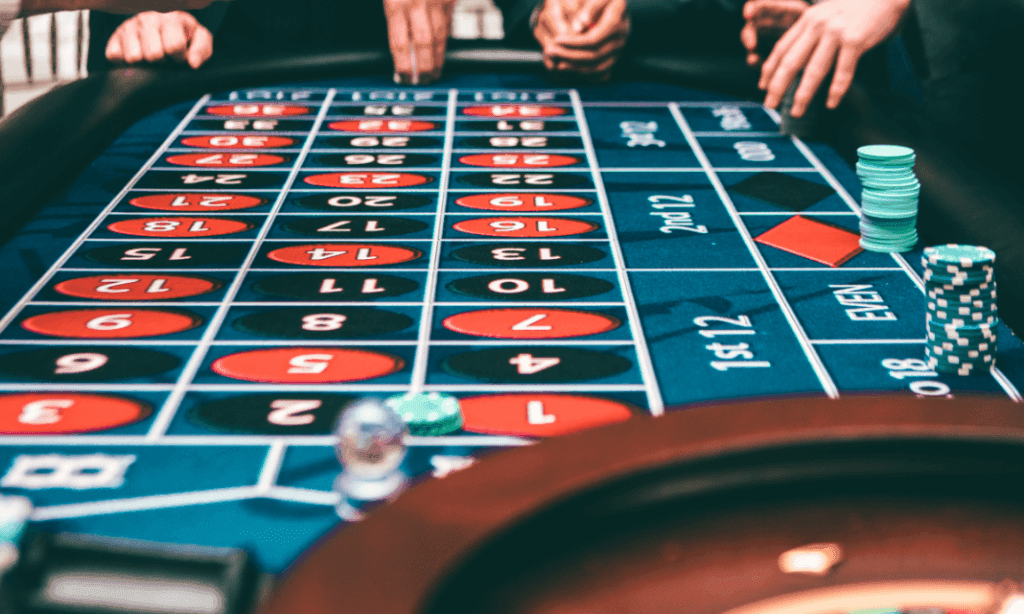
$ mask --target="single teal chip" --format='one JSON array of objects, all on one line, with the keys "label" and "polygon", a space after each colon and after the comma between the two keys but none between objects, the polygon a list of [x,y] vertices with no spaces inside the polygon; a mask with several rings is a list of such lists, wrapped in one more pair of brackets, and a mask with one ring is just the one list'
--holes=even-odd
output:
[{"label": "single teal chip", "polygon": [[916,230],[916,216],[911,216],[904,218],[876,218],[866,214],[861,217],[860,223],[860,227],[862,231],[866,230],[874,232],[881,232],[895,235],[911,233]]},{"label": "single teal chip", "polygon": [[887,244],[882,242],[874,241],[869,238],[862,237],[859,242],[860,246],[865,250],[880,253],[901,253],[910,251],[916,246],[916,240],[912,242],[909,241],[905,243]]},{"label": "single teal chip", "polygon": [[948,244],[940,246],[926,247],[924,251],[924,258],[932,265],[953,265],[968,269],[977,267],[990,266],[995,262],[996,255],[994,251],[986,247],[969,245]]},{"label": "single teal chip", "polygon": [[0,543],[8,543],[17,544],[20,540],[26,529],[33,510],[30,500],[21,496],[6,496],[0,495]]},{"label": "single teal chip", "polygon": [[435,436],[446,435],[459,430],[464,423],[458,399],[452,395],[435,392],[411,393],[392,396],[385,400],[385,404],[394,411],[408,426],[411,435],[424,436]]},{"label": "single teal chip", "polygon": [[916,176],[912,168],[913,164],[912,160],[901,164],[894,164],[890,163],[882,164],[876,164],[862,160],[856,163],[855,166],[859,178],[872,177],[886,178],[893,177],[898,177],[915,178]]},{"label": "single teal chip", "polygon": [[873,206],[888,209],[895,209],[904,210],[908,212],[916,213],[918,208],[919,198],[917,195],[904,195],[894,194],[886,195],[871,193],[864,191],[861,196],[862,206]]},{"label": "single teal chip", "polygon": [[949,297],[949,300],[958,300],[963,302],[967,302],[975,298],[996,300],[996,282],[994,281],[966,288],[945,289],[936,285],[931,285],[928,287],[929,297],[944,296]]},{"label": "single teal chip", "polygon": [[882,163],[892,161],[902,161],[908,159],[913,160],[916,156],[913,149],[904,146],[879,144],[880,145],[868,145],[857,148],[858,158],[876,163]]},{"label": "single teal chip", "polygon": [[881,201],[906,202],[915,202],[919,200],[920,191],[918,187],[894,189],[874,189],[865,187],[862,191],[862,199],[873,199]]},{"label": "single teal chip", "polygon": [[942,286],[943,289],[949,289],[954,290],[959,288],[961,293],[972,288],[991,282],[993,278],[991,274],[986,276],[969,276],[934,273],[932,270],[925,270],[922,277],[926,283],[936,286]]},{"label": "single teal chip", "polygon": [[890,219],[903,219],[916,217],[918,213],[916,203],[910,207],[893,207],[864,202],[862,205],[862,212],[867,215],[873,218]]},{"label": "single teal chip", "polygon": [[999,319],[995,312],[984,313],[980,312],[968,314],[959,313],[954,311],[946,311],[941,310],[929,310],[926,314],[926,321],[944,324],[949,324],[960,327],[971,325],[980,325],[984,324],[991,325],[995,324]]},{"label": "single teal chip", "polygon": [[869,189],[882,191],[887,190],[899,190],[920,189],[920,182],[911,173],[908,177],[885,177],[860,175],[859,178],[863,187]]}]

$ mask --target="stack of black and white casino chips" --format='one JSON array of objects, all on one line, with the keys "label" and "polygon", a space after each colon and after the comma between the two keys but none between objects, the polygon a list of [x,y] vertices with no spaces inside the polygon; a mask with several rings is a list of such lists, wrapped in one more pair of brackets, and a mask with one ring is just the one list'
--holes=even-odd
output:
[{"label": "stack of black and white casino chips", "polygon": [[964,375],[985,373],[994,365],[997,346],[996,340],[999,322],[996,303],[996,283],[994,279],[995,253],[986,247],[950,244],[925,248],[922,262],[925,267],[924,277],[928,299],[926,317],[928,330],[925,357],[929,366],[936,371]]}]

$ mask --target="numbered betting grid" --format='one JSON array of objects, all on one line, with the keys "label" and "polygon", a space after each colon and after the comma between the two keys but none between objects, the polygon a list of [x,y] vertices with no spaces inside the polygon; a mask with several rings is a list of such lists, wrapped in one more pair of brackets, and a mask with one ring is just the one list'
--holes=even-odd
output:
[{"label": "numbered betting grid", "polygon": [[[927,368],[922,360],[924,283],[903,255],[862,252],[858,244],[859,205],[850,194],[858,187],[846,165],[831,150],[778,134],[779,115],[750,102],[586,102],[587,119],[605,132],[596,142],[603,193],[611,205],[622,247],[662,394],[670,405],[716,398],[802,392],[839,396],[840,392],[902,390],[921,396],[944,396],[960,391],[1002,393],[1019,402],[1021,397],[1014,383],[997,367],[981,378],[945,378]],[[637,237],[647,214],[664,220],[657,246]],[[617,136],[649,154],[624,157],[607,145]],[[708,387],[700,381],[730,371],[762,377],[760,382],[725,374]],[[663,307],[682,298],[704,304],[696,309]],[[1009,350],[1020,342],[1005,330],[1001,341]],[[663,286],[684,283],[687,290],[659,291]],[[741,295],[755,288],[758,298],[744,301]],[[746,301],[751,311],[738,313],[736,308]],[[694,374],[693,378],[673,378],[672,374]],[[780,387],[765,380],[782,377]],[[846,186],[835,175],[845,172]]]},{"label": "numbered betting grid", "polygon": [[[612,102],[590,99],[576,91],[285,89],[201,98],[121,192],[0,323],[4,344],[45,352],[54,373],[81,376],[135,360],[140,373],[162,353],[178,362],[151,383],[87,380],[0,383],[6,394],[24,394],[21,421],[36,434],[0,437],[7,446],[79,445],[90,461],[50,472],[26,455],[15,457],[0,486],[41,490],[61,480],[121,489],[125,474],[148,446],[204,448],[203,457],[241,446],[255,473],[215,487],[93,501],[61,500],[37,509],[37,519],[74,518],[262,497],[316,505],[334,505],[330,488],[278,483],[294,447],[330,449],[330,426],[344,404],[359,396],[428,391],[453,392],[463,400],[465,434],[408,440],[427,451],[435,476],[464,465],[477,450],[514,445],[685,403],[775,394],[902,390],[921,395],[946,395],[961,390],[1000,391],[1019,402],[1015,385],[996,368],[991,377],[949,378],[923,368],[923,282],[902,256],[864,253],[850,243],[859,210],[835,153],[777,134],[777,116],[754,104],[737,102]],[[70,406],[91,404],[90,393],[108,405],[130,397],[103,428],[56,427]]]},{"label": "numbered betting grid", "polygon": [[[106,343],[150,346],[179,345],[192,350],[175,384],[64,384],[53,384],[40,388],[108,391],[169,390],[169,394],[148,431],[146,441],[155,441],[165,434],[185,396],[190,391],[264,391],[354,390],[363,393],[392,394],[396,392],[427,390],[499,392],[506,390],[544,390],[559,392],[578,390],[579,386],[572,384],[551,384],[534,386],[518,384],[431,384],[427,382],[429,365],[428,352],[431,346],[468,346],[467,342],[431,339],[434,310],[486,306],[487,302],[468,303],[449,300],[375,302],[378,307],[404,307],[418,324],[416,339],[394,340],[357,340],[333,341],[338,345],[368,345],[403,348],[408,353],[400,358],[403,365],[411,365],[411,381],[408,374],[392,383],[356,383],[334,384],[321,382],[305,383],[204,383],[195,376],[208,367],[211,349],[231,348],[232,352],[239,346],[320,346],[325,340],[282,340],[270,338],[248,338],[243,341],[219,338],[225,320],[232,319],[237,309],[257,305],[263,308],[295,305],[264,300],[248,301],[238,295],[248,275],[273,272],[260,266],[262,255],[276,245],[298,245],[312,265],[318,257],[327,260],[343,255],[321,243],[310,244],[292,239],[281,239],[274,236],[274,223],[283,219],[309,217],[322,233],[349,230],[316,221],[325,216],[321,213],[282,210],[288,203],[288,196],[323,194],[329,190],[312,185],[317,177],[357,183],[337,186],[348,189],[346,194],[328,197],[326,205],[340,208],[359,200],[364,208],[392,204],[395,194],[416,196],[422,194],[437,198],[441,209],[436,213],[408,213],[403,215],[433,218],[433,229],[427,228],[423,238],[394,240],[380,239],[366,247],[356,248],[354,266],[360,267],[359,258],[376,259],[372,251],[377,245],[419,246],[415,266],[426,268],[408,268],[420,273],[423,295],[435,296],[439,269],[444,268],[454,273],[482,272],[487,270],[471,262],[464,264],[450,258],[447,266],[441,265],[444,224],[436,218],[446,216],[446,201],[458,106],[469,108],[479,105],[471,101],[458,103],[456,91],[418,93],[417,105],[358,105],[363,97],[371,98],[373,93],[345,92],[346,101],[338,99],[336,90],[324,93],[315,117],[309,115],[312,125],[308,132],[272,130],[248,138],[259,145],[260,154],[243,153],[244,149],[230,149],[213,153],[208,149],[182,147],[205,137],[208,145],[222,134],[220,143],[245,144],[230,131],[241,127],[258,128],[299,127],[307,116],[302,114],[291,116],[286,104],[284,120],[258,119],[209,119],[228,106],[234,111],[244,110],[245,105],[227,104],[235,101],[201,100],[150,161],[89,229],[69,252],[69,257],[77,248],[86,249],[91,244],[112,244],[127,256],[121,255],[121,267],[144,261],[163,244],[169,245],[160,252],[190,259],[188,247],[179,247],[180,238],[205,238],[213,234],[225,234],[218,242],[252,245],[238,269],[225,271],[218,268],[167,268],[166,273],[222,274],[216,281],[224,288],[222,300],[160,301],[160,308],[182,308],[195,310],[204,324],[196,329],[191,340],[144,339],[133,335],[116,335],[120,340]],[[55,273],[79,274],[100,272],[86,267],[68,265],[66,256],[37,285],[29,296],[36,295],[36,300],[25,302],[24,306],[109,308],[110,313],[91,310],[83,326],[94,331],[119,331],[136,326],[142,313],[131,308],[151,309],[155,305],[153,300],[108,302],[94,301],[48,301],[38,301],[38,291],[52,281]],[[541,98],[561,99],[558,105],[548,105],[566,113],[558,120],[569,130],[537,132],[530,119],[519,118],[528,134],[539,134],[544,139],[552,137],[569,140],[576,148],[554,150],[554,154],[576,154],[574,165],[585,173],[588,164],[570,98],[565,92],[537,95]],[[198,200],[217,213],[208,217],[196,217],[185,212],[175,211],[176,216],[140,217],[138,211],[144,199],[166,194],[178,200],[152,207],[173,211],[177,204],[184,202],[184,208],[202,208],[187,199]],[[631,383],[590,386],[592,391],[646,391],[651,401],[638,403],[660,409],[656,387],[648,367],[643,370],[647,376],[637,375]],[[463,116],[460,136],[486,138],[490,143],[497,134],[506,139],[505,125],[498,129],[498,121]],[[589,179],[587,189],[571,189],[596,210],[580,214],[599,218],[606,228],[612,228],[606,202],[596,198],[593,182]],[[247,196],[271,203],[269,211],[255,219],[253,214],[218,210],[224,203],[243,199]],[[319,171],[349,171],[352,167],[334,167],[334,161],[304,166],[313,155],[344,151],[344,163],[374,169],[367,173],[332,174]],[[345,318],[329,313],[312,313],[303,317],[303,328],[315,332],[322,329],[329,332]],[[325,120],[343,133],[367,134],[347,137],[349,148],[324,148],[320,129]],[[114,280],[108,272],[105,280],[90,278],[97,291],[90,298],[104,298],[103,292],[113,295],[124,290],[127,280]],[[637,329],[635,305],[623,310],[626,315],[615,322],[628,321],[625,334],[602,345],[625,346],[634,344],[629,332]],[[543,333],[552,327],[530,321],[545,318],[545,314],[527,314],[518,325],[527,339],[532,329],[540,332],[541,343],[551,343]],[[505,201],[520,202],[519,194],[530,198],[529,187],[506,187],[501,182],[510,178],[496,180],[494,187],[505,190]],[[291,370],[316,370],[325,360],[315,353],[310,357],[300,354],[297,368],[292,356]],[[149,285],[148,291],[166,292],[167,279],[135,279],[136,286]],[[566,303],[567,307],[624,306],[622,299],[594,302],[579,301]],[[402,187],[399,191],[392,188],[393,182],[417,181],[417,177],[435,181],[437,187]],[[94,364],[81,352],[73,356],[64,368],[91,368]],[[476,193],[494,196],[493,189],[456,188],[452,190],[451,199]],[[536,246],[528,241],[498,249],[514,262],[523,248],[516,245]],[[507,301],[493,305],[511,309],[545,305],[537,302]],[[615,269],[598,269],[599,272],[617,274],[620,281],[625,279],[620,255],[614,254]],[[547,182],[544,175],[524,173],[521,181],[543,187]],[[535,360],[527,355],[522,370],[544,369],[543,356]],[[276,105],[249,105],[256,114],[280,112]],[[395,118],[394,113],[410,112],[424,118],[411,120],[412,126],[405,126],[405,120]],[[375,170],[388,167],[396,158],[403,165],[401,173],[384,173]],[[463,146],[458,154],[488,155],[495,149],[475,149]],[[615,245],[606,238],[581,240],[601,243],[608,252],[616,253]],[[403,146],[416,144],[416,139],[432,139],[433,148],[409,148]],[[388,120],[365,120],[366,113],[376,113],[378,108],[383,114],[392,114]],[[445,237],[443,243],[478,243],[480,239]],[[540,247],[537,254],[540,259],[546,254],[555,259],[562,258],[549,247]],[[305,101],[320,92],[301,91],[292,96]],[[521,441],[505,437],[485,439],[502,445]],[[96,342],[94,338],[87,342],[64,339],[59,342],[45,341],[40,343],[80,344]],[[373,215],[361,214],[367,219],[401,215],[389,211]],[[210,166],[232,166],[231,171],[246,167],[238,172],[211,171]],[[521,279],[498,280],[514,290]],[[281,185],[280,189],[271,191],[247,185]],[[593,343],[571,339],[557,342],[564,345]],[[428,166],[408,166],[408,161],[427,160]],[[147,268],[144,272],[159,278],[160,268]],[[368,273],[388,270],[372,266],[359,269]],[[183,170],[172,165],[194,164],[193,169]],[[293,148],[265,147],[269,144],[289,144]],[[240,226],[242,236],[255,234],[254,238],[235,238]],[[265,167],[251,167],[253,163],[259,164],[266,160],[272,162]],[[366,303],[334,302],[333,305],[358,305]],[[553,198],[571,190],[555,189]],[[392,148],[375,148],[373,144],[392,144]],[[511,222],[512,229],[524,226],[522,221]],[[19,313],[16,308],[8,316],[8,323]],[[146,238],[146,245],[139,248],[139,235]],[[538,409],[539,420],[551,419]],[[211,122],[219,127],[221,132],[209,130]],[[402,155],[392,154],[400,142]],[[636,362],[644,362],[647,353],[642,352]],[[506,345],[506,341],[490,341],[491,345]],[[530,108],[524,107],[525,117],[529,118]],[[538,284],[557,281],[538,279]],[[361,282],[380,283],[378,278]],[[394,136],[409,132],[417,136]],[[449,213],[452,217],[472,214]],[[548,158],[544,153],[531,158]],[[346,270],[327,266],[326,270]],[[305,107],[302,113],[315,111]],[[543,203],[544,196],[534,198]],[[124,206],[128,200],[135,206]],[[321,301],[316,306],[329,306]],[[14,389],[28,387],[13,385]],[[297,111],[303,107],[292,105]],[[347,115],[354,111],[361,115]],[[601,222],[590,226],[601,227]],[[488,330],[480,332],[487,337]]]}]

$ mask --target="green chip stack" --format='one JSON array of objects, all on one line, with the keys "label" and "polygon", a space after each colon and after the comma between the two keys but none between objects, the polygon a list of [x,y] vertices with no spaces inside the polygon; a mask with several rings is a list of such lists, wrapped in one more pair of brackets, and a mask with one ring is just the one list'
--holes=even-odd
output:
[{"label": "green chip stack", "polygon": [[410,434],[418,436],[437,436],[449,434],[459,430],[464,423],[458,399],[451,395],[434,392],[427,393],[410,393],[392,396],[385,400],[385,405],[394,410],[403,421],[408,425]]},{"label": "green chip stack", "polygon": [[931,368],[941,372],[969,375],[986,372],[994,365],[997,346],[996,340],[999,322],[997,311],[994,272],[995,253],[987,247],[951,244],[925,248],[922,263],[925,267],[924,277],[928,299],[926,319],[927,323],[926,361]]},{"label": "green chip stack", "polygon": [[863,186],[860,228],[861,234],[860,244],[865,250],[888,253],[910,251],[918,241],[916,226],[920,185],[913,171],[915,152],[910,148],[893,145],[870,145],[858,148],[857,174]]}]

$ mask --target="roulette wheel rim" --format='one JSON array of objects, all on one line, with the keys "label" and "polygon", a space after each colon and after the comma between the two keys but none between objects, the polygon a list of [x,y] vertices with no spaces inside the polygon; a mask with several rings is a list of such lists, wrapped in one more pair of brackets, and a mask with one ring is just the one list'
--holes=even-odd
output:
[{"label": "roulette wheel rim", "polygon": [[[880,606],[870,591],[909,595],[940,595],[975,590],[975,602],[1012,591],[1023,573],[1024,531],[1015,528],[1024,513],[1024,500],[1007,487],[1024,472],[1024,417],[1013,403],[979,396],[944,400],[872,396],[840,399],[798,398],[708,406],[591,430],[506,452],[463,471],[415,488],[359,525],[326,536],[291,569],[264,611],[313,613],[346,609],[393,613],[473,611],[546,612],[727,612],[774,612],[782,599],[805,599],[803,613],[832,611],[815,606],[840,596],[852,609]],[[834,537],[845,553],[836,568],[821,574],[783,572],[778,562],[783,551]],[[575,523],[587,531],[606,526],[611,537],[579,535],[560,539]]]}]

